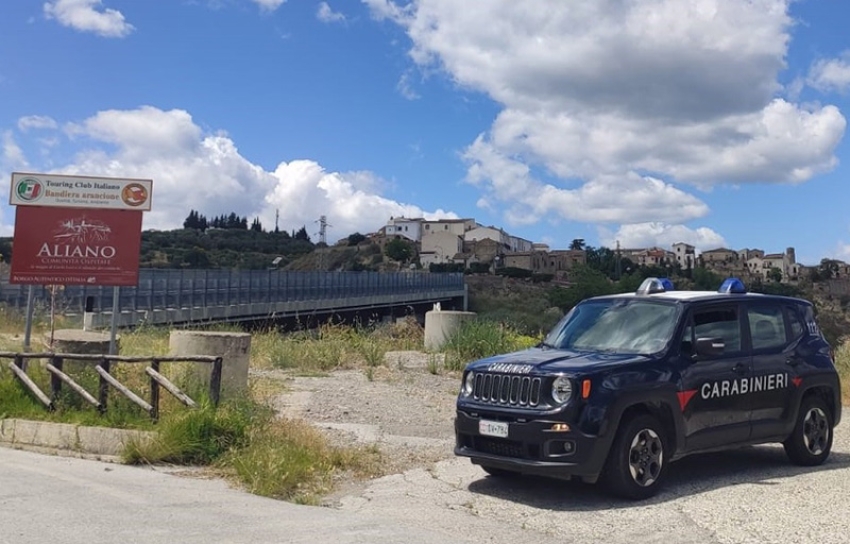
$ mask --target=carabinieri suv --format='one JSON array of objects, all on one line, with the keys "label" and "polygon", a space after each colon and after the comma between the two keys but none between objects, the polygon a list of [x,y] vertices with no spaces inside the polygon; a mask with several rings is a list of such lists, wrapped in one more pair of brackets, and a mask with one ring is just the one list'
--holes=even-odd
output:
[{"label": "carabinieri suv", "polygon": [[648,278],[635,293],[589,298],[575,306],[535,348],[471,362],[464,370],[456,411],[456,455],[468,457],[492,476],[532,474],[604,483],[615,495],[636,500],[653,496],[663,484],[670,462],[691,454],[763,443],[781,443],[792,463],[809,466],[822,464],[830,454],[834,430],[841,417],[840,385],[832,351],[816,323],[812,304],[804,299],[749,293],[738,278],[726,279],[718,291],[676,291],[666,278]]}]

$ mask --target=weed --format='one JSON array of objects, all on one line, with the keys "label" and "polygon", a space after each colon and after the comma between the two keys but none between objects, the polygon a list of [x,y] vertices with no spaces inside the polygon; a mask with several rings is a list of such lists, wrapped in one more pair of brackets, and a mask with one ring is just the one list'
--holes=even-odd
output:
[{"label": "weed", "polygon": [[429,354],[426,366],[428,372],[433,375],[437,375],[440,373],[441,363],[439,359],[437,354]]},{"label": "weed", "polygon": [[385,354],[386,352],[383,345],[380,342],[373,339],[366,339],[360,343],[360,351],[368,367],[375,367],[384,364]]},{"label": "weed", "polygon": [[456,332],[448,340],[444,347],[446,353],[444,367],[451,371],[459,371],[468,363],[474,360],[499,354],[515,351],[533,346],[539,341],[533,337],[521,335],[510,326],[483,319],[474,319],[463,322]]},{"label": "weed", "polygon": [[340,471],[351,471],[356,474],[371,475],[376,472],[380,454],[375,448],[341,450],[329,447],[322,433],[308,424],[294,420],[276,419],[252,428],[245,448],[231,450],[217,465],[225,471],[232,474],[251,492],[259,495],[290,500],[301,503],[314,503],[316,495],[326,492],[331,488],[333,475]]}]

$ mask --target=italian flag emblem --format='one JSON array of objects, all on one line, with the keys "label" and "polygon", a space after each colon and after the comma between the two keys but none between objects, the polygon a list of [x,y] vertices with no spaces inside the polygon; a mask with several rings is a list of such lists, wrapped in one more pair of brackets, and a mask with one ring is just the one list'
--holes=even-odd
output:
[{"label": "italian flag emblem", "polygon": [[19,182],[16,191],[18,196],[21,200],[30,201],[38,199],[42,193],[42,188],[41,183],[37,180],[29,178],[31,179],[25,179]]}]

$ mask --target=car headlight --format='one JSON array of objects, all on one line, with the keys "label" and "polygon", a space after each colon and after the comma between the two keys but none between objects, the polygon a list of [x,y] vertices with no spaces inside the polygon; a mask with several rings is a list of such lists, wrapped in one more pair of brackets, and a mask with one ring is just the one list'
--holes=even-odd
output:
[{"label": "car headlight", "polygon": [[463,396],[467,397],[472,395],[474,386],[474,380],[475,376],[474,372],[469,372],[467,373],[463,383],[462,392]]},{"label": "car headlight", "polygon": [[567,377],[563,376],[559,376],[553,381],[551,394],[555,403],[560,404],[566,404],[571,399],[573,392],[573,388],[571,380]]}]

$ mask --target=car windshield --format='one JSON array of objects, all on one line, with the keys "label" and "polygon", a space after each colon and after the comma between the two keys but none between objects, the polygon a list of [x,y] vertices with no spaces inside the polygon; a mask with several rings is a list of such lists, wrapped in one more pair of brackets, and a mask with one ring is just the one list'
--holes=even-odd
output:
[{"label": "car windshield", "polygon": [[677,305],[630,298],[613,298],[583,302],[572,309],[544,340],[544,344],[561,349],[572,349],[582,351],[600,351],[610,353],[623,353],[650,354],[661,350],[668,344],[676,323]]}]

